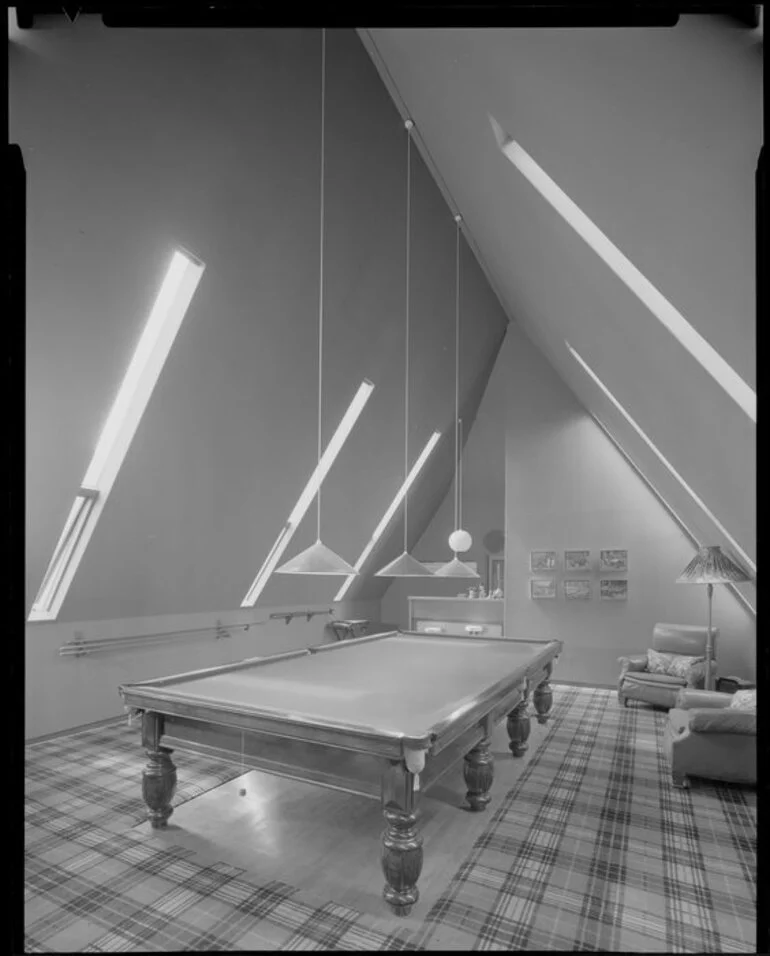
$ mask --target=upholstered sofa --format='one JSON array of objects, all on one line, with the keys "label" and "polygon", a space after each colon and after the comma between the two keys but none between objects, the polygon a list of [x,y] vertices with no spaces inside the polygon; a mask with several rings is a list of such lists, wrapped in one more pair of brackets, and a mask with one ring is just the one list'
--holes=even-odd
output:
[{"label": "upholstered sofa", "polygon": [[[683,687],[703,688],[705,684],[705,662],[707,635],[707,627],[700,626],[659,623],[654,626],[650,648],[662,654],[701,658],[700,662],[695,663],[685,671],[683,676],[661,673],[651,673],[648,669],[648,652],[618,658],[621,668],[618,685],[618,700],[626,706],[629,700],[638,700],[655,706],[673,708],[678,693]],[[712,628],[713,638],[712,648],[716,648],[719,630]],[[712,662],[712,675],[716,669]]]},{"label": "upholstered sofa", "polygon": [[756,783],[756,711],[731,709],[732,695],[714,691],[683,689],[678,694],[675,708],[669,711],[665,735],[665,745],[671,761],[673,784],[679,787],[688,787],[690,776],[751,784]]}]

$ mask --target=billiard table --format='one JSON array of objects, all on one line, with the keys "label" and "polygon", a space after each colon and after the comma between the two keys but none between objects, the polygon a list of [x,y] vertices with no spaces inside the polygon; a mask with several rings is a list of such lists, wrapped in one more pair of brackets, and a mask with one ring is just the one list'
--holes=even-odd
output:
[{"label": "billiard table", "polygon": [[512,756],[524,754],[530,732],[528,705],[530,689],[539,722],[546,722],[553,697],[548,683],[554,661],[563,648],[560,641],[529,641],[393,631],[121,686],[119,690],[129,713],[142,717],[142,742],[148,757],[141,787],[153,828],[166,827],[176,786],[176,770],[170,756],[175,746],[237,762],[243,766],[381,800],[386,824],[382,837],[381,865],[385,876],[384,898],[397,915],[407,915],[420,895],[417,886],[423,862],[422,838],[418,831],[419,799],[442,775],[462,762],[468,808],[480,812],[489,803],[494,771],[489,736],[495,724],[506,716]]}]

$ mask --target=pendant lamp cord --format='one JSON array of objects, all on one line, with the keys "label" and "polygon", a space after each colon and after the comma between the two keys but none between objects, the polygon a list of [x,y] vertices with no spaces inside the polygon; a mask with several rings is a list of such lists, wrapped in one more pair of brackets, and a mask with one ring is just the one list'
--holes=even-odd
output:
[{"label": "pendant lamp cord", "polygon": [[458,529],[463,527],[462,503],[463,473],[462,451],[463,449],[463,424],[462,419],[458,419],[459,437],[459,467],[458,471],[459,475],[458,492]]},{"label": "pendant lamp cord", "polygon": [[[323,338],[324,250],[324,194],[325,172],[325,49],[326,43],[325,28],[322,28],[321,73],[321,152],[320,175],[320,270],[319,293],[319,348],[318,371],[318,421],[317,456],[319,465],[322,455],[322,372]],[[320,540],[321,489],[320,483],[317,490],[317,539]]]},{"label": "pendant lamp cord", "polygon": [[[409,416],[409,343],[410,321],[410,257],[411,191],[411,120],[406,123],[407,135],[407,174],[406,245],[406,296],[405,319],[405,394],[404,413],[405,417],[404,426],[404,482],[408,476],[408,438]],[[404,552],[408,551],[408,489],[404,495]]]},{"label": "pendant lamp cord", "polygon": [[455,515],[455,530],[460,529],[459,518],[460,499],[459,476],[459,330],[460,326],[459,319],[459,292],[460,286],[459,271],[460,239],[460,226],[461,218],[459,215],[455,217],[457,225],[456,250],[456,306],[455,351]]}]

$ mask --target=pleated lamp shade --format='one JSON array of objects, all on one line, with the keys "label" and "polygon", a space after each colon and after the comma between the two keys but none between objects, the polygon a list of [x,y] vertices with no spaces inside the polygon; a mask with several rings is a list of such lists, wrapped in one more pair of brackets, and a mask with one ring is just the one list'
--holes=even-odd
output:
[{"label": "pleated lamp shade", "polygon": [[750,580],[748,574],[730,558],[722,552],[720,546],[707,546],[701,548],[677,579],[676,583],[701,584],[721,584],[745,582]]},{"label": "pleated lamp shade", "polygon": [[275,573],[296,574],[341,575],[357,575],[357,570],[345,560],[330,549],[318,539],[315,543],[295,556],[280,567],[275,569]]},{"label": "pleated lamp shade", "polygon": [[434,573],[434,577],[463,578],[470,578],[477,579],[481,576],[476,572],[467,564],[461,561],[455,556],[452,560],[438,569]]},{"label": "pleated lamp shade", "polygon": [[378,571],[374,576],[399,577],[424,577],[428,576],[432,577],[433,573],[428,568],[413,557],[405,550],[401,555]]}]

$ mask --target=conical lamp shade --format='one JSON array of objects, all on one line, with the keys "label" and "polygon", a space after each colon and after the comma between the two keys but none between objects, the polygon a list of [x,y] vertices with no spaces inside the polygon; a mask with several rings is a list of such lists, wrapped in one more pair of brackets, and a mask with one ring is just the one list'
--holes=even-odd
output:
[{"label": "conical lamp shade", "polygon": [[720,546],[708,546],[702,548],[684,570],[675,583],[708,584],[716,584],[742,582],[749,581],[749,577],[743,569],[722,552]]},{"label": "conical lamp shade", "polygon": [[449,562],[438,569],[433,575],[437,577],[464,578],[480,578],[480,575],[474,571],[471,567],[455,557]]},{"label": "conical lamp shade", "polygon": [[334,575],[357,575],[357,570],[341,557],[326,546],[318,539],[315,543],[276,569],[274,573]]},{"label": "conical lamp shade", "polygon": [[416,577],[433,576],[433,573],[421,563],[404,551],[401,555],[377,572],[375,576],[400,577]]}]

